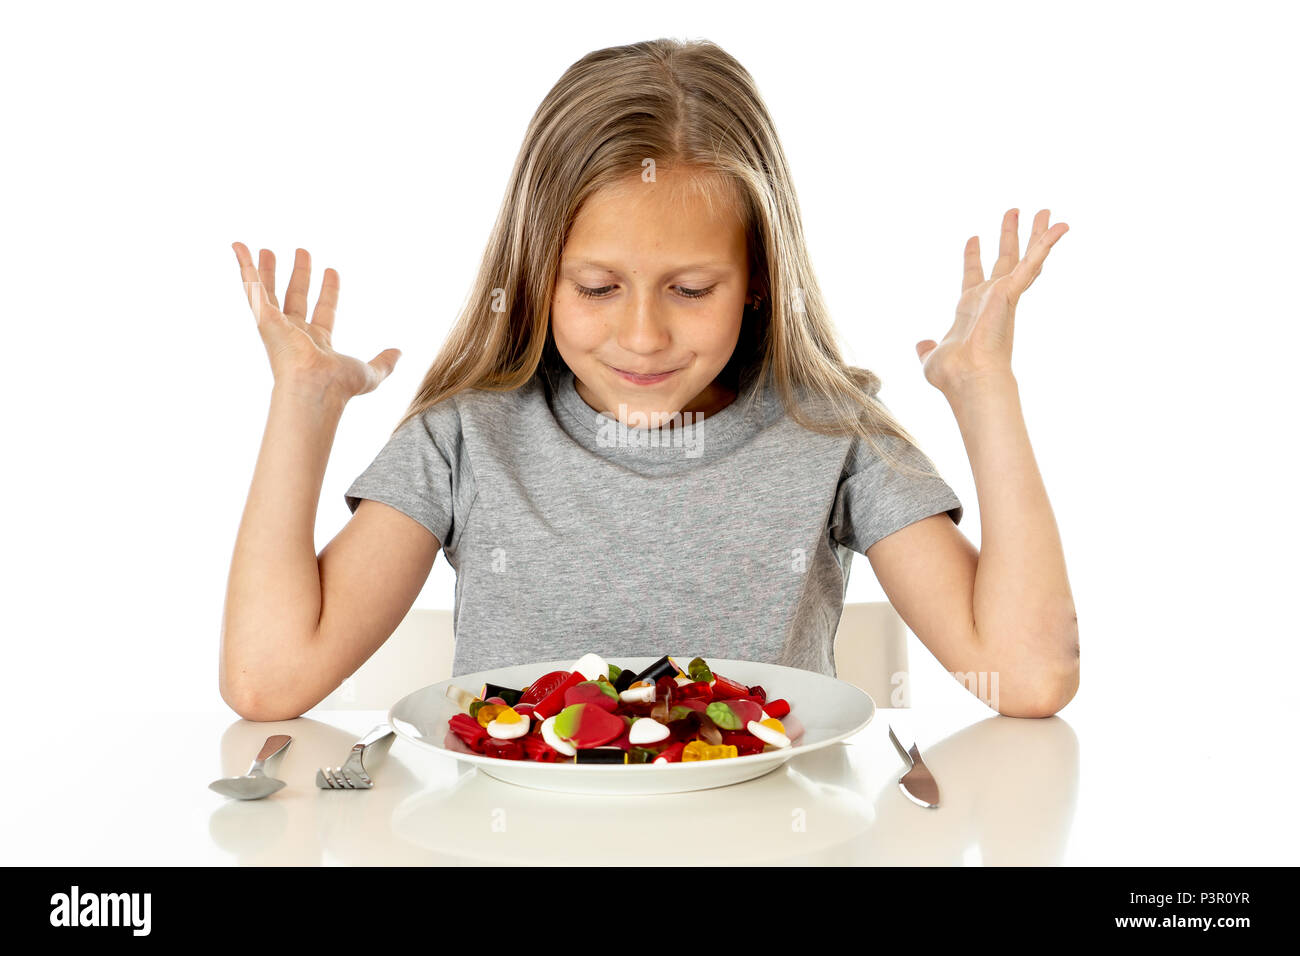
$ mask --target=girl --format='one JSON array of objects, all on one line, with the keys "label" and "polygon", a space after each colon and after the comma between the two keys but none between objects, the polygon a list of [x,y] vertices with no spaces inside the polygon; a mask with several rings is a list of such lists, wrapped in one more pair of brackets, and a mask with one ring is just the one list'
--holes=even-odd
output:
[{"label": "girl", "polygon": [[669,653],[762,660],[834,674],[833,645],[853,552],[864,553],[899,615],[948,671],[998,673],[1000,713],[1050,716],[1072,698],[1078,683],[1077,623],[1055,521],[1030,448],[1010,362],[1014,308],[1066,227],[1037,214],[1025,258],[1019,256],[1017,210],[1006,213],[995,269],[984,278],[977,236],[968,240],[956,321],[943,340],[917,343],[925,377],[949,399],[968,450],[981,506],[982,554],[956,529],[964,508],[879,398],[877,376],[844,363],[805,248],[795,193],[774,126],[748,72],[715,44],[657,40],[595,51],[568,68],[531,121],[468,304],[388,443],[345,493],[353,518],[317,557],[313,524],[333,434],[348,398],[371,391],[392,371],[400,352],[390,348],[366,363],[331,349],[339,276],[328,268],[308,323],[309,256],[299,249],[282,308],[275,297],[274,256],[233,245],[275,378],[269,418],[233,557],[223,622],[220,691],[249,720],[291,719],[316,705],[383,644],[416,600],[440,547],[456,570],[454,673],[597,652],[608,657]]}]

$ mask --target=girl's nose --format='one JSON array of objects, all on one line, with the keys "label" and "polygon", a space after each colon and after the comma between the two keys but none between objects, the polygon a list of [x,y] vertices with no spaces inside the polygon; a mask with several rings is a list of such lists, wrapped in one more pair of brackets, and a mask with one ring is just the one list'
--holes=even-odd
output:
[{"label": "girl's nose", "polygon": [[629,307],[619,319],[616,338],[618,345],[628,353],[639,355],[646,355],[666,349],[671,343],[668,326],[661,315],[657,303],[642,298],[640,302]]}]

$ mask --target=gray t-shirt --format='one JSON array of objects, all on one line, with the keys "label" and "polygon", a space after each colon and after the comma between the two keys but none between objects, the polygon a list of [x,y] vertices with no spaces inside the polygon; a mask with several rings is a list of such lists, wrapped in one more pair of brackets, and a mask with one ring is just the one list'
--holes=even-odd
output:
[{"label": "gray t-shirt", "polygon": [[[627,427],[589,407],[577,393],[570,369],[543,364],[528,384],[512,392],[465,390],[404,424],[344,494],[351,512],[367,497],[406,513],[433,533],[456,572],[454,675],[526,662],[579,657],[590,651],[606,657],[678,655],[756,660],[835,675],[833,645],[854,550],[862,554],[879,539],[927,516],[945,512],[958,524],[964,508],[944,480],[899,474],[857,438],[821,436],[792,422],[772,392],[751,382],[731,405],[701,421],[662,431]],[[889,447],[907,461],[925,467],[914,447],[890,438]]]}]

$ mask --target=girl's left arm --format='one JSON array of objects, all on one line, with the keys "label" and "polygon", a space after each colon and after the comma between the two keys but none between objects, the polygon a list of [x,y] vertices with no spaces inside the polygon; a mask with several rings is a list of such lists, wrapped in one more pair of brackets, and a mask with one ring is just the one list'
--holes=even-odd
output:
[{"label": "girl's left arm", "polygon": [[1057,525],[1031,447],[1010,360],[1015,308],[1020,296],[1038,274],[1049,249],[1069,228],[1060,222],[1048,230],[1048,210],[1039,212],[1024,259],[1018,255],[1017,210],[1010,210],[1004,219],[999,258],[988,280],[983,277],[977,236],[967,240],[962,294],[953,327],[940,344],[927,339],[916,346],[928,380],[944,393],[955,415],[972,466],[981,518],[981,550],[976,550],[945,514],[931,516],[877,541],[866,553],[887,596],[911,629],[950,672],[1002,714],[1029,717],[1051,716],[1072,700],[1080,681],[1077,619]]}]

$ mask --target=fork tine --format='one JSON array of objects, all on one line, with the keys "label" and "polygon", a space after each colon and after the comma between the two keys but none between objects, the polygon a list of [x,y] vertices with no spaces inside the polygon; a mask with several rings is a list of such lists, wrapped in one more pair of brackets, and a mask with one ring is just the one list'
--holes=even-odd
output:
[{"label": "fork tine", "polygon": [[332,789],[345,789],[336,776],[336,768],[326,768],[326,774]]},{"label": "fork tine", "polygon": [[352,779],[348,774],[345,768],[335,768],[345,789],[357,789]]}]

